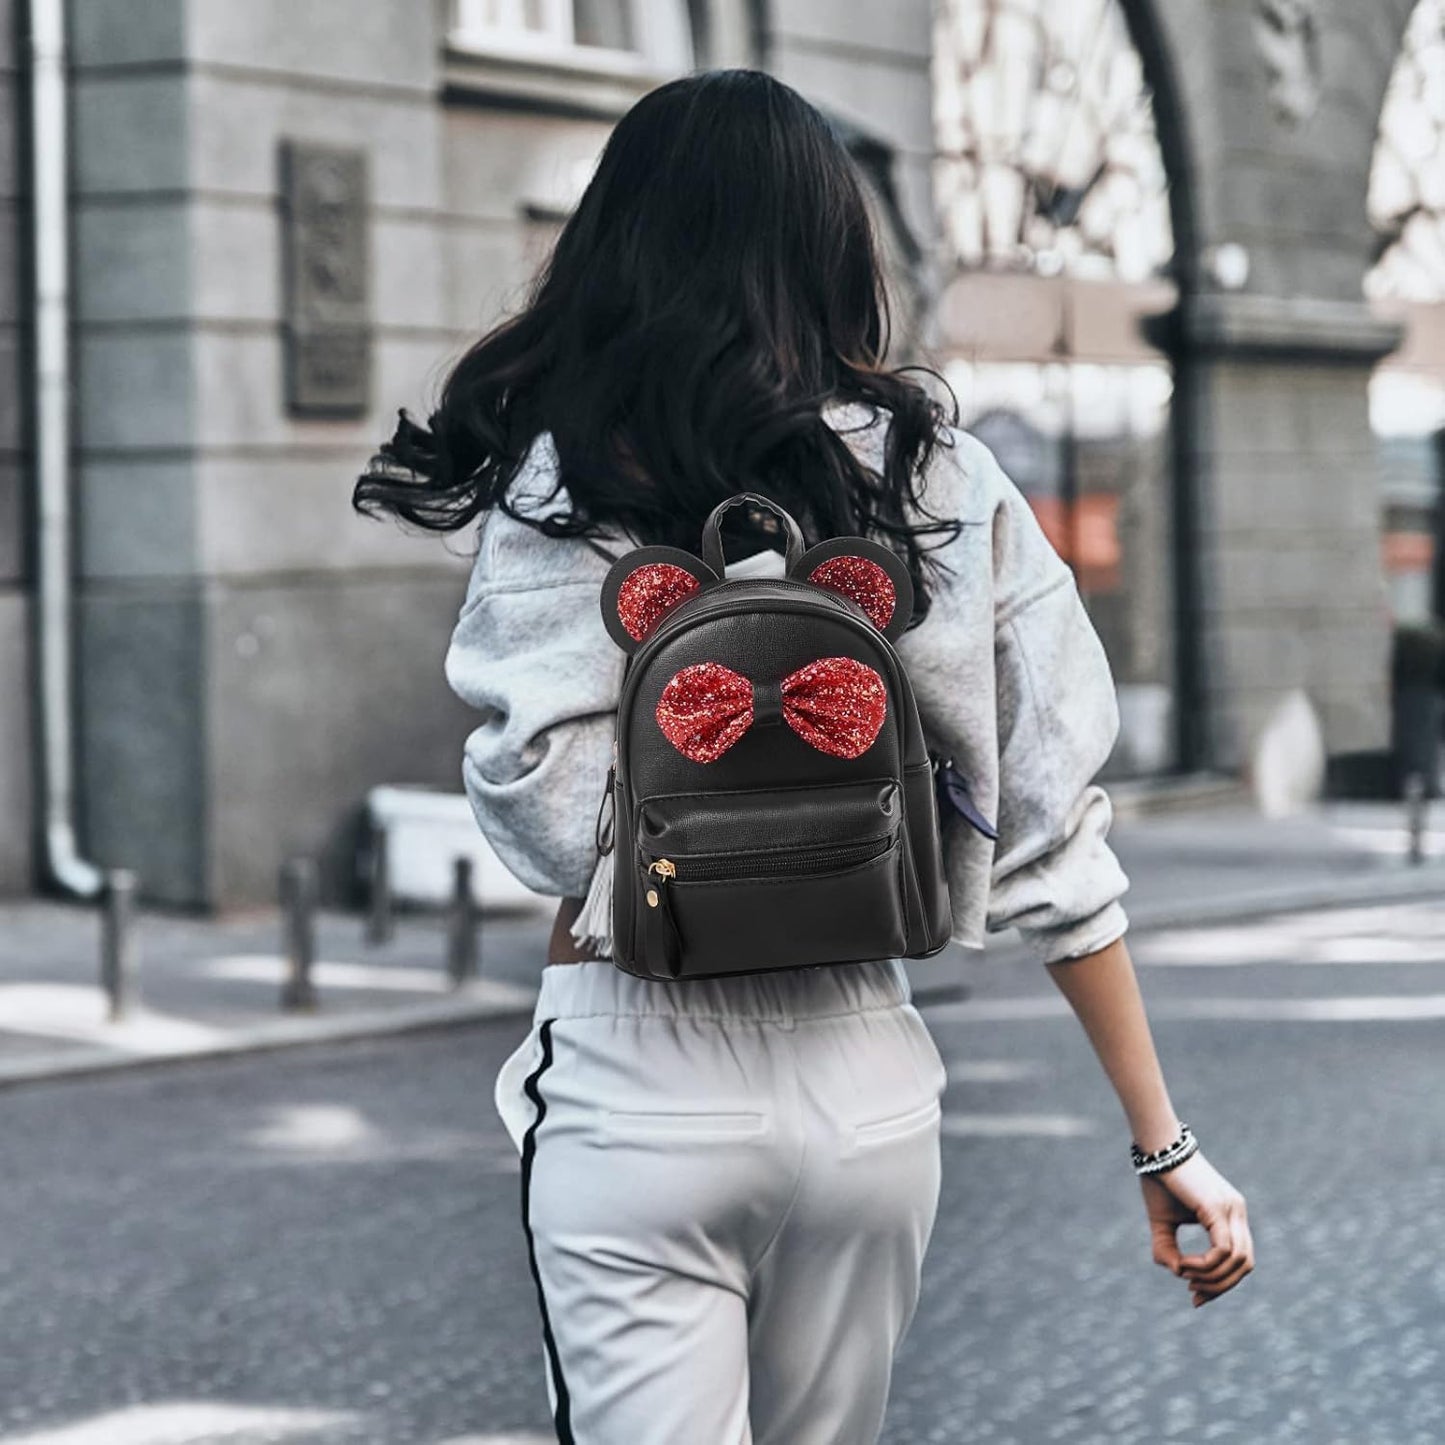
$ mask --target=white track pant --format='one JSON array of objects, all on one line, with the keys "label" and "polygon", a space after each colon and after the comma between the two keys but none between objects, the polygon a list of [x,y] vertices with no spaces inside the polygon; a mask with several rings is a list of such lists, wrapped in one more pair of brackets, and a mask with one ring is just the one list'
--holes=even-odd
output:
[{"label": "white track pant", "polygon": [[945,1072],[896,960],[709,981],[657,983],[631,978],[603,961],[546,967],[532,1031],[497,1077],[496,1103],[523,1158],[522,1205],[539,1298],[557,1434],[564,1445],[873,1445],[881,1429],[894,1353],[915,1310],[921,1262],[935,1216],[939,1179],[939,1103]]}]

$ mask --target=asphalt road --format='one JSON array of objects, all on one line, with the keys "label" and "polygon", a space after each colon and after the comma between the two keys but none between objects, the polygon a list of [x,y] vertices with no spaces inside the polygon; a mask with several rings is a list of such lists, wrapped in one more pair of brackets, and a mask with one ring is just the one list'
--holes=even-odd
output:
[{"label": "asphalt road", "polygon": [[[1009,955],[976,965],[970,998],[926,1010],[949,1064],[944,1197],[919,1314],[898,1365],[887,1445],[1169,1441],[1320,1445],[1436,1445],[1445,1440],[1445,1269],[1436,1222],[1445,1191],[1445,907],[1404,906],[1136,939],[1146,996],[1178,1109],[1251,1200],[1259,1268],[1233,1295],[1194,1311],[1183,1284],[1152,1265],[1121,1118],[1084,1038],[1043,973]],[[279,1441],[313,1445],[531,1445],[548,1440],[540,1345],[518,1223],[516,1161],[490,1106],[490,1082],[518,1027],[512,1024],[0,1093],[0,1443],[15,1445],[147,1445]]]}]

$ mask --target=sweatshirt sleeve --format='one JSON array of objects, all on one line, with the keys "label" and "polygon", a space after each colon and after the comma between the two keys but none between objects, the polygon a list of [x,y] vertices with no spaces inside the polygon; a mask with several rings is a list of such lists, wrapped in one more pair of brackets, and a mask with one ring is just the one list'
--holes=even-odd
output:
[{"label": "sweatshirt sleeve", "polygon": [[445,673],[451,689],[481,715],[464,744],[462,780],[480,829],[507,868],[527,887],[549,896],[585,896],[595,862],[594,829],[609,766],[624,658],[605,631],[599,609],[600,586],[609,562],[580,540],[547,538],[509,517],[490,516],[445,659]]},{"label": "sweatshirt sleeve", "polygon": [[995,598],[995,654],[999,767],[998,829],[988,915],[989,929],[1016,927],[1041,962],[1054,962],[1095,952],[1124,934],[1128,920],[1119,899],[1129,882],[1107,840],[1113,810],[1107,792],[1093,780],[1109,756],[1119,732],[1117,697],[1105,652],[1080,598],[1072,572],[1051,547],[1025,498],[988,457],[998,476],[1001,499],[994,518]]}]

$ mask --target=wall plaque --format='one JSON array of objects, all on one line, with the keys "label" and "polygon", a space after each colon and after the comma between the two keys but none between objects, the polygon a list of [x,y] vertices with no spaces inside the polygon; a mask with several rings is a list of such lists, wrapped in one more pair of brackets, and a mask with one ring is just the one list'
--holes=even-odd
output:
[{"label": "wall plaque", "polygon": [[284,140],[281,151],[285,284],[285,383],[287,412],[305,416],[353,416],[366,412],[370,399],[372,360],[370,308],[369,180],[364,150]]}]

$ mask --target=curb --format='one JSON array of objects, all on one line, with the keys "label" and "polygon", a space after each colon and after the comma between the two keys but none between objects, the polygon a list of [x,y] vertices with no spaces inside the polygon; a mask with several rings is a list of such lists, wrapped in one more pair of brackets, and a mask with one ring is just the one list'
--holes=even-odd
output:
[{"label": "curb", "polygon": [[535,996],[517,986],[491,984],[489,991],[504,987],[515,998],[463,996],[383,1011],[362,1011],[347,1015],[281,1019],[253,1024],[201,1044],[129,1052],[99,1044],[84,1045],[0,1063],[0,1090],[42,1083],[178,1064],[202,1062],[302,1047],[369,1040],[460,1027],[496,1019],[531,1017]]},{"label": "curb", "polygon": [[1210,812],[1223,808],[1252,806],[1252,793],[1241,778],[1213,773],[1194,773],[1151,780],[1119,780],[1107,785],[1115,822],[1131,822],[1157,817]]},{"label": "curb", "polygon": [[1398,870],[1367,871],[1348,877],[1315,880],[1270,888],[1238,891],[1189,901],[1167,901],[1130,909],[1126,895],[1123,901],[1133,931],[1197,927],[1256,920],[1268,916],[1305,910],[1356,907],[1372,904],[1445,900],[1445,861],[1434,861]]},{"label": "curb", "polygon": [[[287,1049],[362,1041],[462,1027],[492,1020],[531,1017],[535,995],[518,985],[489,983],[487,997],[470,994],[383,1011],[374,1010],[334,1016],[291,1017],[255,1023],[201,1044],[127,1051],[97,1043],[0,1062],[0,1090],[175,1064],[195,1063]],[[1131,931],[1139,932],[1240,923],[1303,910],[1343,908],[1382,903],[1445,900],[1445,860],[1412,867],[1266,889],[1248,890],[1192,900],[1143,904],[1128,910]],[[964,984],[952,979],[918,989],[923,1003],[932,991],[952,998]],[[1017,948],[1017,939],[1008,934],[989,937],[986,952]]]}]

